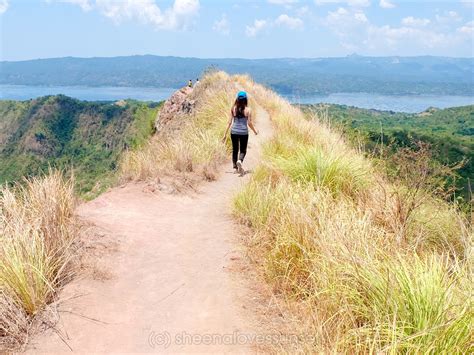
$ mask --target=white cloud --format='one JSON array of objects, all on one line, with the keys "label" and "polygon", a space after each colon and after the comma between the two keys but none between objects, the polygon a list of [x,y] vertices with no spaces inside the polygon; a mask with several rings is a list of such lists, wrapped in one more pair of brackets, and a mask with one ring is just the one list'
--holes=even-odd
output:
[{"label": "white cloud", "polygon": [[296,10],[296,14],[299,16],[304,16],[310,13],[309,7],[308,6],[305,6],[301,7],[297,9]]},{"label": "white cloud", "polygon": [[359,11],[354,14],[354,18],[357,22],[364,23],[368,22],[368,20],[366,16],[363,12]]},{"label": "white cloud", "polygon": [[76,5],[80,7],[84,11],[88,11],[92,10],[94,6],[92,0],[42,0],[46,3],[50,4],[55,2],[60,3],[66,3]]},{"label": "white cloud", "polygon": [[[349,51],[361,51],[365,53],[377,53],[381,52],[399,54],[407,50],[414,54],[418,54],[422,51],[442,53],[449,53],[449,50],[464,45],[471,45],[474,32],[474,20],[456,28],[441,26],[434,20],[409,16],[403,19],[400,26],[378,25],[372,24],[362,9],[350,7],[340,7],[336,10],[328,12],[322,23],[336,36],[341,46]],[[458,14],[454,12],[447,12],[445,16],[457,21]]]},{"label": "white cloud", "polygon": [[294,4],[298,2],[298,0],[267,0],[268,3],[278,5],[289,5]]},{"label": "white cloud", "polygon": [[92,10],[93,7],[90,1],[88,0],[61,0],[61,2],[74,4],[80,6],[83,11],[88,11]]},{"label": "white cloud", "polygon": [[151,25],[158,29],[171,30],[176,30],[185,29],[199,12],[200,4],[199,0],[174,0],[173,6],[163,11],[157,4],[155,0],[94,0],[45,0],[48,2],[57,2],[70,3],[79,6],[85,11],[95,10],[116,23],[120,23],[124,21],[137,21],[142,23]]},{"label": "white cloud", "polygon": [[369,0],[314,0],[316,4],[316,5],[337,4],[343,4],[354,7],[366,7],[370,6],[371,1]]},{"label": "white cloud", "polygon": [[300,18],[296,17],[291,17],[286,14],[282,14],[275,20],[275,24],[279,26],[285,26],[291,29],[295,29],[302,28],[303,26],[303,22]]},{"label": "white cloud", "polygon": [[443,14],[444,15],[438,15],[438,13],[435,17],[438,23],[447,25],[451,24],[455,22],[459,22],[463,19],[462,18],[456,11],[448,11]]},{"label": "white cloud", "polygon": [[249,37],[254,37],[261,31],[270,24],[268,22],[267,20],[259,20],[255,19],[253,25],[251,26],[246,26],[246,35]]},{"label": "white cloud", "polygon": [[474,0],[461,0],[461,1],[466,7],[470,7],[473,8],[474,6]]},{"label": "white cloud", "polygon": [[9,1],[7,0],[0,0],[0,14],[2,14],[6,12],[9,6]]},{"label": "white cloud", "polygon": [[419,48],[429,49],[440,48],[446,48],[459,39],[449,34],[437,32],[429,29],[409,27],[392,27],[387,25],[379,27],[370,25],[368,29],[368,38],[367,42],[370,47],[374,49],[381,49],[386,48],[394,50],[399,50],[401,45],[408,42]]},{"label": "white cloud", "polygon": [[471,39],[472,41],[472,37],[474,34],[474,21],[470,21],[463,26],[458,28],[457,31],[460,34],[469,36]]},{"label": "white cloud", "polygon": [[379,5],[382,8],[389,9],[397,7],[394,5],[396,4],[394,4],[389,0],[380,0]]},{"label": "white cloud", "polygon": [[245,32],[248,37],[256,37],[261,31],[265,29],[269,29],[276,26],[281,27],[286,27],[292,30],[301,29],[304,25],[303,20],[298,17],[292,17],[286,14],[281,14],[275,19],[255,19],[253,25],[247,25]]},{"label": "white cloud", "polygon": [[360,10],[354,10],[341,7],[334,11],[329,11],[327,16],[325,22],[328,26],[337,32],[344,31],[348,29],[368,22],[368,20],[364,12]]},{"label": "white cloud", "polygon": [[217,32],[223,35],[229,35],[230,33],[230,24],[227,18],[226,14],[223,14],[220,20],[215,21],[213,26],[212,29]]},{"label": "white cloud", "polygon": [[339,39],[340,44],[345,48],[351,51],[357,50],[359,45],[366,38],[366,28],[368,24],[368,20],[364,12],[359,9],[348,8],[339,7],[337,10],[328,12],[328,14],[324,20],[324,23]]},{"label": "white cloud", "polygon": [[432,22],[428,19],[424,18],[414,18],[413,16],[409,16],[404,18],[403,18],[401,22],[404,25],[410,27],[422,27],[426,26]]}]

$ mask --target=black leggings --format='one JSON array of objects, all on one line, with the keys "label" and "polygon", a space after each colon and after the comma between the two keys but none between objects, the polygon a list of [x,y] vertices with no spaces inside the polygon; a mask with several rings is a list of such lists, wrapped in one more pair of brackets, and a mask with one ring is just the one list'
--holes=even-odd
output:
[{"label": "black leggings", "polygon": [[[249,135],[243,135],[231,134],[232,148],[232,155],[233,167],[236,168],[237,159],[243,161],[246,154]],[[240,147],[240,155],[239,152],[239,145]]]}]

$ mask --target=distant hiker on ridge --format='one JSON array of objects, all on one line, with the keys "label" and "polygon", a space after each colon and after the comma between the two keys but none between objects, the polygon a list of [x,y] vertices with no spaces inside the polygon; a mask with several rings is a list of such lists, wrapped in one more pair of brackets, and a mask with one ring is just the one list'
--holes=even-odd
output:
[{"label": "distant hiker on ridge", "polygon": [[193,83],[191,79],[188,81],[188,87],[192,88],[193,87]]},{"label": "distant hiker on ridge", "polygon": [[249,126],[257,136],[258,132],[255,128],[252,121],[252,114],[250,109],[248,106],[248,100],[246,92],[240,91],[231,110],[231,114],[223,140],[224,142],[226,140],[228,131],[232,124],[231,132],[232,150],[232,158],[234,173],[238,173],[242,176],[244,172],[242,165],[246,154],[249,136],[248,131]]}]

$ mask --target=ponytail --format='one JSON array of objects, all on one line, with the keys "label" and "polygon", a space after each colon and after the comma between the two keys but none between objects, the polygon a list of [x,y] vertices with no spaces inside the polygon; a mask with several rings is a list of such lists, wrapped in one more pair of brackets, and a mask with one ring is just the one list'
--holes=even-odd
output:
[{"label": "ponytail", "polygon": [[243,99],[236,99],[233,106],[232,111],[234,116],[239,117],[244,117],[245,115],[245,108],[247,107],[248,103],[247,97]]}]

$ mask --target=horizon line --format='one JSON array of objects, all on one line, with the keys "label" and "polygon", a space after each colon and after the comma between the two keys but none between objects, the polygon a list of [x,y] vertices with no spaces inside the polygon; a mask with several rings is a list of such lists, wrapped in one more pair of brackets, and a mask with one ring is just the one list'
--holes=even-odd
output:
[{"label": "horizon line", "polygon": [[35,61],[65,59],[108,59],[134,57],[150,57],[171,58],[184,59],[207,60],[246,60],[250,61],[259,60],[309,60],[332,59],[337,59],[354,57],[371,58],[436,58],[459,59],[473,60],[474,57],[459,57],[439,55],[382,55],[378,56],[372,55],[363,55],[356,53],[343,56],[309,57],[262,57],[258,58],[232,57],[206,57],[184,56],[167,55],[147,54],[135,54],[111,56],[67,56],[53,57],[35,58],[15,60],[6,60],[0,59],[0,63],[4,63],[8,62],[13,63]]}]

